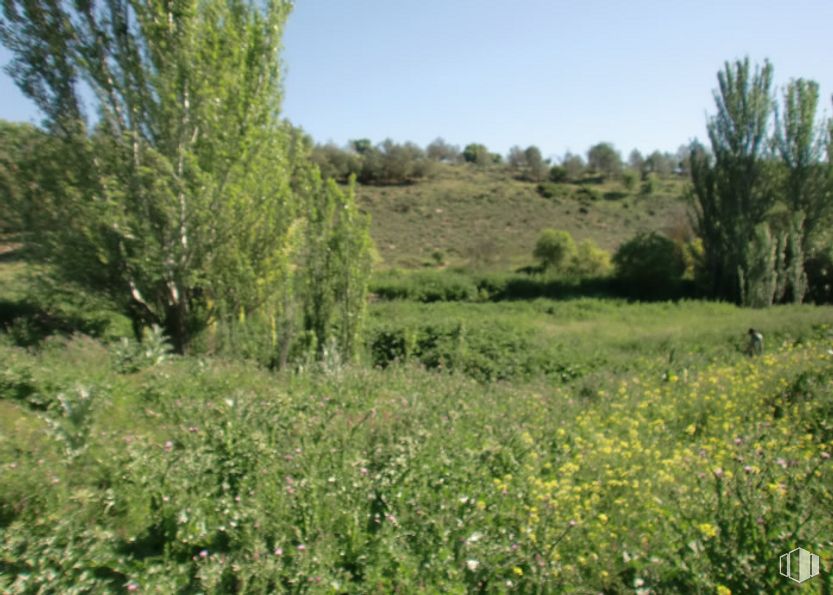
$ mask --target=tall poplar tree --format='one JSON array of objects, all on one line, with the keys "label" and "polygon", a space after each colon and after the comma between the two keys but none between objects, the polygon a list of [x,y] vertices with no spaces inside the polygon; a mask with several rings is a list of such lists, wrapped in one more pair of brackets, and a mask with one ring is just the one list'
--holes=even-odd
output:
[{"label": "tall poplar tree", "polygon": [[0,39],[15,54],[8,70],[24,93],[41,108],[53,145],[38,174],[42,187],[30,198],[38,204],[29,237],[33,247],[62,279],[107,296],[133,320],[137,335],[146,324],[162,324],[178,350],[185,350],[192,335],[218,315],[281,307],[273,297],[287,278],[289,228],[303,210],[289,183],[293,169],[288,128],[280,119],[281,81],[280,42],[291,2],[283,0],[4,0]]},{"label": "tall poplar tree", "polygon": [[712,296],[737,301],[741,299],[741,285],[750,243],[756,240],[756,226],[761,223],[776,198],[768,183],[766,155],[770,120],[773,108],[771,92],[772,68],[769,62],[752,70],[748,58],[733,64],[727,63],[718,76],[719,87],[714,93],[717,112],[709,121],[707,126],[711,149],[710,153],[696,143],[692,151],[691,163],[696,227],[703,241],[706,275],[711,284]]}]

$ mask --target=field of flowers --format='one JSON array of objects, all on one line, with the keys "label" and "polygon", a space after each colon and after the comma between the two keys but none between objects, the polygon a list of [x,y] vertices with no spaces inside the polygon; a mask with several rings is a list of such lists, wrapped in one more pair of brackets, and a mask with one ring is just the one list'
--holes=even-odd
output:
[{"label": "field of flowers", "polygon": [[47,340],[37,352],[0,343],[0,578],[0,591],[17,593],[153,592],[301,592],[316,593],[503,592],[770,593],[791,591],[795,586],[777,572],[779,555],[801,545],[821,557],[822,574],[801,587],[808,592],[830,592],[833,549],[833,335],[829,326],[817,325],[797,338],[784,335],[761,357],[750,358],[733,349],[711,358],[700,343],[671,360],[663,353],[639,355],[629,367],[577,381],[479,382],[463,374],[424,370],[411,362],[382,369],[332,366],[276,375],[238,361],[164,356],[82,338]]}]

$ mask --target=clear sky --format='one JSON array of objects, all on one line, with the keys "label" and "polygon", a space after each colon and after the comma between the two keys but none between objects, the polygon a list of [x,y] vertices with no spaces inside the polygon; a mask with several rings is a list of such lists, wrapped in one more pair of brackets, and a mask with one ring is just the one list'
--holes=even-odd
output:
[{"label": "clear sky", "polygon": [[[539,145],[546,157],[584,151],[595,142],[610,141],[627,156],[631,148],[673,150],[695,137],[704,138],[706,114],[714,111],[712,92],[724,61],[749,56],[754,63],[770,58],[779,87],[795,76],[815,79],[821,84],[823,110],[830,114],[833,89],[833,0],[630,0],[297,0],[284,36],[286,70],[284,114],[320,142],[332,140],[340,145],[353,138],[411,140],[423,146],[440,135],[453,144],[482,143],[503,154],[513,145]],[[0,118],[37,121],[36,111],[4,74],[0,78]],[[0,63],[7,63],[10,54],[0,49]]]}]

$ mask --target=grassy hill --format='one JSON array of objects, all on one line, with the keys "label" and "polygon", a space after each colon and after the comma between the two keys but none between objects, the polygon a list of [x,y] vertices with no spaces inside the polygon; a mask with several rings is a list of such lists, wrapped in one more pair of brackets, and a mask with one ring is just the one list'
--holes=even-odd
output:
[{"label": "grassy hill", "polygon": [[554,197],[546,198],[537,191],[537,184],[513,179],[506,170],[497,168],[485,170],[462,164],[439,166],[433,179],[408,185],[392,186],[358,186],[357,195],[361,208],[372,215],[372,234],[383,261],[382,268],[436,266],[438,261],[449,266],[475,266],[481,268],[513,268],[531,263],[534,243],[542,228],[553,227],[569,231],[577,241],[588,238],[611,252],[622,242],[640,231],[662,230],[686,222],[687,205],[682,198],[685,186],[684,179],[659,180],[656,191],[648,196],[626,191],[621,182],[549,185]]}]

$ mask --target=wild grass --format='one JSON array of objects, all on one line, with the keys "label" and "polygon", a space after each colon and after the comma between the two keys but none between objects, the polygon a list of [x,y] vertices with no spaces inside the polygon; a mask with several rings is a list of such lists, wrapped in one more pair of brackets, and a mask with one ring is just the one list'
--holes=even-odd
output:
[{"label": "wild grass", "polygon": [[[542,229],[552,227],[569,231],[577,241],[589,238],[610,252],[641,230],[647,232],[674,226],[685,220],[686,206],[682,199],[685,181],[676,179],[663,181],[656,193],[648,197],[625,192],[620,182],[614,181],[591,185],[558,184],[559,195],[546,199],[536,190],[537,184],[516,180],[505,171],[492,169],[482,170],[466,165],[440,166],[435,178],[410,185],[396,186],[359,186],[357,196],[361,208],[372,215],[371,233],[377,245],[384,267],[413,267],[440,266],[473,266],[483,269],[510,269],[531,264],[534,244]],[[599,196],[594,200],[586,194],[590,188]]]},{"label": "wild grass", "polygon": [[[685,369],[669,369],[665,357],[642,357],[640,368],[598,375],[590,392],[572,384],[481,383],[459,374],[428,372],[404,364],[381,371],[358,367],[275,375],[241,362],[172,357],[133,373],[116,373],[114,352],[89,339],[55,340],[37,353],[1,346],[0,417],[0,589],[6,592],[162,591],[167,592],[539,592],[543,591],[780,592],[792,586],[777,574],[777,556],[799,544],[825,557],[831,554],[833,446],[833,361],[829,326],[801,339],[772,346],[763,358],[728,352],[716,362],[697,354]],[[572,325],[586,324],[593,309],[618,311],[618,305],[574,304]],[[645,321],[658,311],[623,314],[616,335],[632,320]]]}]

